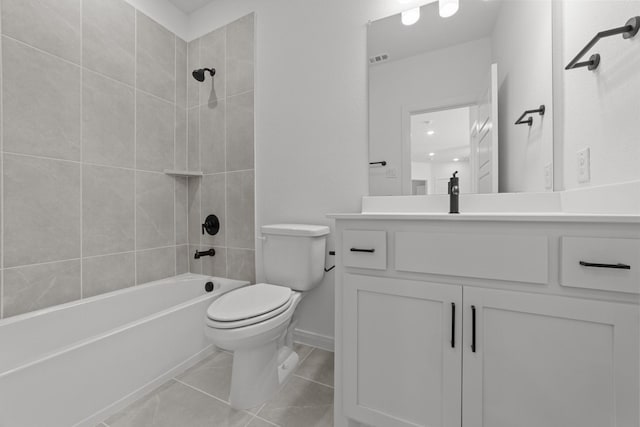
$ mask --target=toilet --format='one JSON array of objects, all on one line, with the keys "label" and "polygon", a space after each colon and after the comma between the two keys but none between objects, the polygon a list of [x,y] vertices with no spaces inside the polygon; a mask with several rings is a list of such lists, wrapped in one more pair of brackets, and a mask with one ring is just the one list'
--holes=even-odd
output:
[{"label": "toilet", "polygon": [[262,254],[264,262],[264,272],[267,283],[260,283],[243,287],[226,293],[212,303],[207,311],[206,334],[216,347],[234,352],[229,402],[235,409],[249,409],[258,406],[275,394],[298,365],[298,355],[293,350],[293,334],[297,321],[295,314],[296,308],[306,293],[320,283],[324,274],[326,239],[330,230],[327,226],[292,224],[262,225]]}]

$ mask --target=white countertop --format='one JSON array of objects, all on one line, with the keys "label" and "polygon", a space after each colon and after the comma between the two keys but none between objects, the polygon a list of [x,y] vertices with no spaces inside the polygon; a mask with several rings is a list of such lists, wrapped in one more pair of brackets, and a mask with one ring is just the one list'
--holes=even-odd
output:
[{"label": "white countertop", "polygon": [[350,220],[417,220],[444,221],[489,221],[512,222],[567,222],[610,223],[635,223],[640,224],[640,215],[591,214],[563,213],[552,212],[536,213],[510,213],[506,212],[494,213],[460,213],[462,214],[424,213],[415,212],[407,213],[401,213],[393,212],[389,213],[379,212],[374,213],[335,213],[329,214],[326,216],[333,219]]}]

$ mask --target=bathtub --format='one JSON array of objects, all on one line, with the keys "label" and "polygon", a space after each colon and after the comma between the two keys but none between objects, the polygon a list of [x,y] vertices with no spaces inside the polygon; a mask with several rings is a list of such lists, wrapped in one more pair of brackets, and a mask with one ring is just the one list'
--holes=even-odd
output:
[{"label": "bathtub", "polygon": [[[190,273],[10,318],[0,321],[0,427],[48,427],[93,426],[167,380],[211,354],[213,348],[204,335],[206,310],[212,301],[224,293],[242,286],[249,282],[191,274]],[[207,281],[214,282],[214,292],[207,293],[204,288]]]}]

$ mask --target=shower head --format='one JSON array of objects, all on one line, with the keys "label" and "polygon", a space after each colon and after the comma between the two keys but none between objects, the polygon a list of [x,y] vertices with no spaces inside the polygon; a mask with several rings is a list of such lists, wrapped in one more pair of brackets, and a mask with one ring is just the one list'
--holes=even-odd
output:
[{"label": "shower head", "polygon": [[205,79],[205,72],[208,71],[211,77],[212,75],[212,78],[215,74],[215,68],[201,68],[203,69],[198,69],[193,71],[192,74],[195,79],[200,82],[203,82]]}]

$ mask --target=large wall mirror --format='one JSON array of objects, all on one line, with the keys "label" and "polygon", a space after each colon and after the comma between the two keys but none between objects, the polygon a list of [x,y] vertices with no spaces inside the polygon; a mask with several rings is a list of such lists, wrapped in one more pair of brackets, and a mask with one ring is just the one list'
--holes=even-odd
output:
[{"label": "large wall mirror", "polygon": [[369,129],[370,195],[409,195],[446,194],[448,178],[457,170],[462,193],[536,192],[553,191],[552,0],[461,0],[458,12],[447,18],[440,17],[438,2],[421,3],[418,13],[391,16],[370,23],[368,27],[369,85]]}]

